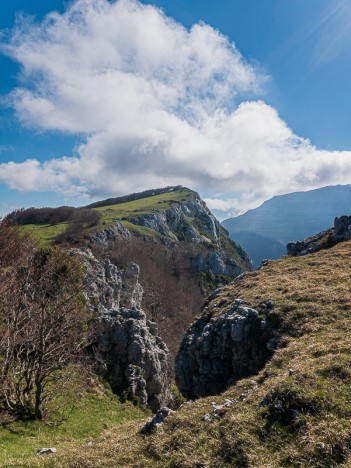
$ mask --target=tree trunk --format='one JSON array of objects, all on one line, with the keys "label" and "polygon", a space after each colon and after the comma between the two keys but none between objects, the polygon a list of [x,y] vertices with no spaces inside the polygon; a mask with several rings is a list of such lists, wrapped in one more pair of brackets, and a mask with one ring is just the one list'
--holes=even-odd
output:
[{"label": "tree trunk", "polygon": [[36,384],[35,403],[35,419],[40,420],[44,419],[43,418],[42,407],[42,390],[43,390],[41,381],[37,381]]}]

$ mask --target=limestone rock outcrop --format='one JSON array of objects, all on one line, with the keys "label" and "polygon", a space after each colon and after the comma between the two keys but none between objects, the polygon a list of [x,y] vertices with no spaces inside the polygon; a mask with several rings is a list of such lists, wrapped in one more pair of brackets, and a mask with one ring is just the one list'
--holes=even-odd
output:
[{"label": "limestone rock outcrop", "polygon": [[194,191],[189,199],[173,204],[169,209],[162,211],[154,211],[150,213],[135,216],[135,217],[129,220],[134,224],[149,228],[175,242],[182,241],[201,244],[207,247],[207,251],[196,255],[192,259],[192,265],[195,271],[210,273],[214,275],[222,275],[234,278],[243,272],[251,269],[251,260],[244,250],[238,245],[230,239],[227,232],[220,224],[197,193]]},{"label": "limestone rock outcrop", "polygon": [[[164,211],[155,211],[151,213],[143,215],[139,215],[131,219],[134,224],[141,225],[149,228],[174,240],[184,240],[190,242],[198,242],[202,241],[213,242],[218,242],[219,238],[219,223],[212,214],[198,195],[194,193],[194,196],[187,200],[173,204],[170,208]],[[196,219],[196,226],[191,220]]]},{"label": "limestone rock outcrop", "polygon": [[92,235],[87,236],[89,241],[93,244],[107,244],[115,241],[122,237],[129,239],[132,237],[128,229],[119,221],[115,221],[113,225],[102,230]]},{"label": "limestone rock outcrop", "polygon": [[193,270],[199,272],[208,273],[217,276],[223,275],[232,278],[236,277],[243,273],[243,268],[232,258],[224,252],[218,252],[214,250],[205,255],[197,255],[193,257],[191,262]]},{"label": "limestone rock outcrop", "polygon": [[327,230],[323,231],[316,235],[303,240],[291,242],[287,244],[287,254],[293,256],[301,256],[316,252],[323,249],[329,248],[340,242],[346,241],[351,239],[351,216],[344,216],[335,218],[333,227]]},{"label": "limestone rock outcrop", "polygon": [[85,271],[85,294],[88,300],[89,307],[96,312],[101,313],[105,313],[112,309],[115,310],[121,307],[140,309],[142,300],[143,290],[139,282],[139,267],[136,263],[131,263],[123,270],[118,269],[107,257],[102,260],[97,259],[89,248],[82,248],[80,249],[71,249],[71,254],[79,256]]},{"label": "limestone rock outcrop", "polygon": [[144,312],[140,310],[143,291],[138,281],[139,275],[139,267],[134,263],[129,264],[124,270],[120,270],[106,258],[101,260],[95,257],[89,248],[71,249],[71,255],[79,256],[85,271],[85,293],[89,307],[94,315],[94,326],[98,331],[94,348],[97,350],[98,369],[109,382],[113,391],[139,401],[143,406],[148,407],[155,411],[169,403],[171,398],[169,389],[168,350],[166,346],[158,336],[156,324],[146,319]]},{"label": "limestone rock outcrop", "polygon": [[[179,352],[176,359],[176,382],[183,395],[191,399],[220,393],[237,380],[257,373],[272,355],[277,345],[275,336],[276,320],[273,304],[269,301],[261,305],[260,312],[244,305],[241,299],[236,299],[226,310],[222,315],[215,316],[210,304],[203,312],[202,316],[196,320],[184,335]],[[217,294],[212,294],[212,301],[216,301]]]},{"label": "limestone rock outcrop", "polygon": [[129,398],[138,400],[144,406],[156,411],[166,403],[170,402],[168,367],[168,351],[166,346],[156,333],[156,324],[147,320],[143,311],[122,308],[115,311],[111,310],[100,317],[101,331],[99,341],[99,349],[106,367],[106,377],[115,393],[120,394],[126,393]]},{"label": "limestone rock outcrop", "polygon": [[157,428],[163,424],[168,417],[170,415],[175,412],[173,410],[167,407],[161,407],[157,412],[153,418],[144,425],[140,432],[143,435],[149,435],[153,433]]}]

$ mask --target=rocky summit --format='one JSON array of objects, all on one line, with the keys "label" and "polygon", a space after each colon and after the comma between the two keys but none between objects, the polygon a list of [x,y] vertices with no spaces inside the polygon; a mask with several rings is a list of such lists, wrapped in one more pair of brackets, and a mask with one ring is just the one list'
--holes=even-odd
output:
[{"label": "rocky summit", "polygon": [[[154,209],[139,209],[131,210],[120,219],[116,219],[111,228],[105,229],[95,235],[95,239],[100,241],[112,239],[117,235],[130,236],[136,227],[140,227],[143,234],[147,236],[157,236],[160,241],[173,243],[196,244],[203,246],[206,253],[195,255],[192,259],[193,268],[197,271],[212,274],[216,276],[225,276],[233,278],[251,268],[251,261],[248,255],[242,248],[229,238],[228,234],[208,208],[199,195],[195,192],[182,187],[171,187],[164,189],[165,193],[157,191],[158,195],[151,195],[150,200],[155,199]],[[143,200],[141,193],[140,198],[130,203],[140,206]],[[167,201],[161,200],[164,194],[171,195]],[[105,205],[98,210],[111,210]]]}]

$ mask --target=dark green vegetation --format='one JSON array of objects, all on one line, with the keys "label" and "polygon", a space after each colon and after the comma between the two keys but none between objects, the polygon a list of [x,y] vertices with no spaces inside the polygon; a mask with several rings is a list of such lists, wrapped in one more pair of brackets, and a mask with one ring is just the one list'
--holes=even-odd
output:
[{"label": "dark green vegetation", "polygon": [[[108,428],[101,437],[97,438],[91,450],[82,450],[79,445],[46,460],[40,460],[41,465],[76,467],[113,466],[187,467],[191,466],[284,467],[324,467],[351,466],[351,336],[348,331],[351,325],[351,242],[345,242],[334,247],[305,257],[287,258],[277,262],[271,262],[261,270],[251,273],[227,286],[210,305],[214,314],[220,315],[228,303],[241,296],[252,308],[269,299],[275,303],[275,312],[281,321],[278,338],[279,346],[271,360],[257,376],[242,380],[221,395],[200,399],[193,403],[185,405],[167,420],[154,435],[144,438],[138,434],[142,423],[135,423],[114,429]],[[232,400],[233,404],[222,409],[220,420],[213,417],[212,401],[222,405],[226,398]],[[211,417],[211,422],[201,420],[207,412]],[[27,462],[40,463],[34,457]]]},{"label": "dark green vegetation", "polygon": [[99,212],[85,208],[78,208],[63,206],[56,208],[33,208],[17,210],[9,214],[5,219],[15,225],[21,226],[23,231],[28,234],[36,241],[43,245],[66,242],[76,242],[81,240],[82,236],[92,228],[98,225],[101,215]]},{"label": "dark green vegetation", "polygon": [[86,206],[85,208],[97,208],[107,206],[120,204],[147,198],[160,195],[163,195],[168,192],[178,192],[183,190],[183,186],[176,186],[174,187],[169,187],[158,189],[152,189],[141,192],[123,196],[111,198],[102,201],[96,202]]},{"label": "dark green vegetation", "polygon": [[[311,236],[332,226],[335,217],[350,214],[351,210],[351,185],[340,186],[339,185],[303,192],[299,192],[275,197],[265,202],[259,207],[237,217],[225,220],[222,224],[230,234],[231,238],[243,246],[254,260],[255,265],[259,264],[264,258],[279,258],[282,253],[286,253],[285,247],[288,242],[302,239]],[[253,239],[252,234],[261,236]],[[270,240],[275,241],[270,244]]]}]

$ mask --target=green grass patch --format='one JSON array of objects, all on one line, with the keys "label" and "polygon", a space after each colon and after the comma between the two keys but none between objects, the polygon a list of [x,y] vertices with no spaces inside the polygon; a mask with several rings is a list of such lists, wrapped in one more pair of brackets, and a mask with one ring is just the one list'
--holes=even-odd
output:
[{"label": "green grass patch", "polygon": [[132,223],[128,221],[123,220],[122,222],[123,224],[131,233],[151,238],[162,237],[161,235],[160,235],[155,231],[154,230],[144,226],[140,226]]},{"label": "green grass patch", "polygon": [[24,225],[20,227],[21,231],[31,236],[34,240],[38,242],[41,247],[49,244],[54,241],[56,237],[63,233],[66,229],[68,224],[67,222],[62,222],[64,223],[59,223],[54,225],[44,224],[32,224]]},{"label": "green grass patch", "polygon": [[164,211],[170,208],[175,203],[188,200],[192,193],[190,190],[186,189],[179,189],[181,190],[168,193],[157,195],[150,197],[119,204],[95,208],[93,209],[102,213],[102,221],[108,224],[118,219],[118,220],[132,218],[138,215],[150,213],[154,211]]},{"label": "green grass patch", "polygon": [[[5,427],[0,428],[0,466],[20,466],[36,454],[37,450],[46,447],[56,447],[58,455],[75,447],[83,447],[101,435],[104,430],[115,427],[130,421],[146,418],[149,414],[129,402],[121,403],[117,397],[111,394],[106,394],[90,394],[81,399],[79,403],[68,420],[57,426],[51,426],[32,421],[12,423]],[[23,466],[30,466],[29,463]]]}]

